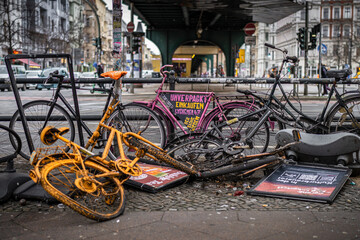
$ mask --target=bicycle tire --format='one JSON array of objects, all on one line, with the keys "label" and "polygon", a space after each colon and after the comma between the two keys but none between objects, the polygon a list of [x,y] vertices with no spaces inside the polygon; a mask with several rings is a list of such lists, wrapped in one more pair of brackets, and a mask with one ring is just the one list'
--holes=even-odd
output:
[{"label": "bicycle tire", "polygon": [[[107,120],[106,124],[110,126],[114,126],[119,130],[130,132],[139,133],[141,130],[141,136],[145,138],[150,141],[154,142],[158,147],[164,147],[166,140],[166,136],[164,128],[160,119],[155,112],[147,107],[137,104],[129,103],[131,104],[124,105],[122,110],[116,109]],[[121,120],[116,120],[122,115],[118,112],[120,111],[124,114],[125,120],[129,122],[129,130],[126,125],[124,129],[119,129],[122,127]],[[113,147],[109,153],[109,157],[114,160],[120,155],[114,151],[118,147]],[[124,145],[124,151],[127,156],[134,156],[135,152],[131,151]],[[105,130],[104,134],[104,138],[107,139],[109,132]],[[147,125],[149,118],[150,116],[150,124],[148,127]],[[116,124],[116,122],[120,122],[120,125]],[[146,126],[145,130],[144,129],[145,125]]]},{"label": "bicycle tire", "polygon": [[21,139],[17,133],[8,127],[0,124],[0,163],[8,161],[14,159],[19,153],[21,149],[22,145]]},{"label": "bicycle tire", "polygon": [[[71,159],[66,159],[64,160],[54,161],[44,166],[41,170],[41,185],[49,194],[59,201],[68,206],[75,211],[88,218],[100,221],[108,220],[117,217],[123,213],[125,209],[125,196],[124,189],[120,181],[117,177],[110,177],[96,178],[96,181],[103,183],[105,187],[101,188],[93,182],[85,182],[81,186],[87,189],[89,192],[87,192],[80,188],[75,183],[75,179],[80,179],[81,182],[82,171],[81,163]],[[92,161],[86,160],[88,161],[83,162],[89,174],[93,176],[97,173],[106,173],[110,172],[108,169]],[[104,190],[111,196],[107,198],[103,193]],[[95,191],[90,193],[90,191]]]},{"label": "bicycle tire", "polygon": [[[222,112],[219,108],[206,118],[203,123],[201,128],[205,130],[209,127],[211,122],[213,122],[217,125],[226,120],[221,117],[217,117],[220,115],[225,114],[227,119],[229,120],[233,118],[240,117],[255,110],[255,108],[247,104],[237,103],[230,103],[223,106],[224,110]],[[246,135],[252,128],[257,122],[260,118],[260,114],[247,118],[237,122],[237,123],[231,125],[231,128],[227,126],[221,129],[222,133],[227,138],[233,141],[240,141],[245,139]],[[258,153],[265,152],[269,144],[270,135],[269,126],[268,122],[264,122],[255,134],[250,140],[253,146],[251,149],[244,149],[244,155],[250,155]]]},{"label": "bicycle tire", "polygon": [[[35,100],[27,103],[23,105],[24,113],[27,120],[28,126],[33,144],[35,149],[43,147],[47,147],[41,142],[40,137],[41,129],[44,124],[45,118],[49,110],[51,102],[44,100]],[[74,142],[75,134],[75,128],[71,118],[64,108],[57,104],[55,104],[54,108],[49,121],[47,125],[51,125],[57,128],[65,127],[69,127],[69,132],[62,136]],[[18,109],[11,118],[9,128],[17,132],[20,137],[22,141],[22,148],[20,154],[23,158],[30,159],[31,153],[27,141]],[[55,143],[54,142],[54,146],[64,144],[60,141],[59,141]]]},{"label": "bicycle tire", "polygon": [[334,132],[342,131],[351,132],[360,135],[360,96],[350,96],[344,99],[344,102],[348,108],[352,113],[356,119],[357,119],[358,123],[354,123],[349,116],[346,111],[342,106],[338,103],[331,109],[325,120],[325,124],[328,128],[329,133]]},{"label": "bicycle tire", "polygon": [[[181,143],[170,149],[166,152],[170,155],[174,155],[175,160],[181,162],[190,164],[195,166],[197,170],[203,171],[207,171],[215,168],[224,164],[224,158],[222,148],[219,152],[219,156],[215,151],[222,143],[214,139],[218,139],[214,136],[210,137],[203,139],[199,138],[195,138],[191,139],[189,138]],[[213,158],[217,156],[217,159]]]},{"label": "bicycle tire", "polygon": [[155,158],[159,161],[174,167],[175,168],[191,175],[197,174],[197,170],[195,167],[195,169],[190,165],[181,162],[176,160],[163,151],[161,151],[146,143],[140,142],[140,140],[136,139],[132,137],[128,139],[129,144],[139,149],[142,149]]},{"label": "bicycle tire", "polygon": [[[144,106],[150,109],[156,113],[161,120],[163,124],[166,136],[166,140],[168,141],[170,139],[169,136],[171,136],[173,133],[171,131],[172,126],[175,130],[175,126],[174,126],[169,118],[160,108],[156,107],[155,107],[152,109],[148,102],[133,102],[132,105],[139,105]],[[167,142],[165,143],[167,144]]]}]

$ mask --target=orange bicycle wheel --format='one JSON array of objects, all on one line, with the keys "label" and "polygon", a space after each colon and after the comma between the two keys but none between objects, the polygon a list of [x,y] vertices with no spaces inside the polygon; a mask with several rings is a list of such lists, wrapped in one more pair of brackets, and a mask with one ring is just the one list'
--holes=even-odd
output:
[{"label": "orange bicycle wheel", "polygon": [[55,198],[75,211],[91,219],[102,221],[114,218],[122,214],[125,208],[125,196],[123,187],[118,177],[101,177],[100,174],[107,173],[110,171],[109,170],[98,164],[88,160],[84,162],[86,171],[85,172],[80,163],[75,161],[72,158],[63,160],[52,162],[43,167],[41,171],[41,184],[46,191]]}]

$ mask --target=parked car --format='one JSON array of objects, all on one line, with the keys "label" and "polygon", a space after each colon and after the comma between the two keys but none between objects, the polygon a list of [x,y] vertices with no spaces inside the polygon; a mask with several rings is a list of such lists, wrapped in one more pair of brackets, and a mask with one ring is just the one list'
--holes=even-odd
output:
[{"label": "parked car", "polygon": [[[62,67],[56,67],[52,68],[48,68],[43,70],[39,76],[39,77],[43,78],[47,78],[51,75],[49,74],[55,72],[53,71],[58,71],[60,75],[64,75],[65,77],[69,77],[69,73],[67,69],[68,68]],[[49,90],[49,89],[58,87],[57,86],[57,84],[53,83],[48,83],[44,84],[37,84],[36,89],[41,90],[45,88]]]},{"label": "parked car", "polygon": [[[25,72],[25,67],[22,65],[12,65],[12,69],[14,73],[15,78],[24,78],[26,77]],[[7,69],[5,65],[0,65],[0,78],[9,79],[9,75]],[[11,84],[9,83],[3,83],[1,84],[0,85],[0,90],[3,91],[6,89],[9,91],[11,91]],[[24,92],[26,88],[26,84],[17,84],[17,88],[23,90]]]},{"label": "parked car", "polygon": [[[39,78],[40,75],[42,71],[40,70],[27,70],[26,73],[25,72],[27,78]],[[29,89],[36,89],[37,84],[33,83],[28,83],[27,85],[26,83],[26,88]]]}]

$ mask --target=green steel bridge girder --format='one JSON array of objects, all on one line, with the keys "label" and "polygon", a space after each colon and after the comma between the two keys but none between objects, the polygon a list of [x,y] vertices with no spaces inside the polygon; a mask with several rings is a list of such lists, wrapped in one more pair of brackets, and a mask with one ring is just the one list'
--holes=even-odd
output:
[{"label": "green steel bridge girder", "polygon": [[234,68],[235,64],[235,58],[237,57],[234,53],[235,46],[239,47],[243,44],[245,39],[245,35],[242,30],[234,31],[214,31],[208,30],[203,33],[200,39],[196,37],[195,31],[188,30],[147,30],[146,37],[155,43],[159,48],[162,59],[162,65],[172,63],[172,57],[176,49],[184,43],[196,40],[201,40],[210,42],[216,45],[224,52],[226,60],[226,76],[234,76],[235,70]]}]

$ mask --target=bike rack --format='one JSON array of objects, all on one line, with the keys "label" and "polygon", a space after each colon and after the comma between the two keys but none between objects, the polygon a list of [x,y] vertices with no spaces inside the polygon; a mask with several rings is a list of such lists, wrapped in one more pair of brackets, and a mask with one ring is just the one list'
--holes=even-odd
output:
[{"label": "bike rack", "polygon": [[9,55],[5,56],[5,62],[9,75],[10,81],[19,112],[23,126],[25,134],[28,144],[30,150],[34,152],[34,146],[30,136],[30,133],[28,127],[27,121],[25,118],[24,110],[19,92],[17,88],[16,81],[11,65],[11,60],[20,59],[25,59],[46,58],[44,59],[53,58],[66,58],[70,75],[70,79],[73,97],[74,104],[76,115],[76,119],[79,131],[79,135],[80,145],[84,147],[84,139],[83,134],[81,130],[81,119],[78,101],[73,70],[72,58],[70,54],[35,54],[31,55],[23,54],[17,54],[15,55]]}]

